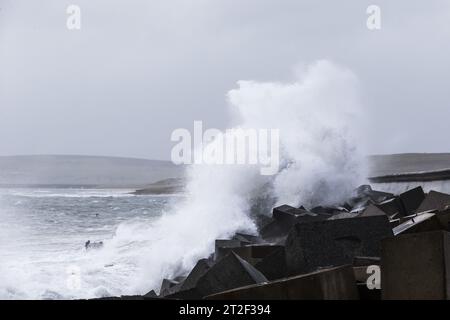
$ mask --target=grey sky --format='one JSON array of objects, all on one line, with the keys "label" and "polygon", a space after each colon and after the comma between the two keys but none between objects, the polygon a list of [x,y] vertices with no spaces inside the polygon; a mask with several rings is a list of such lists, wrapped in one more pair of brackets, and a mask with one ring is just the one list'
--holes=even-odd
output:
[{"label": "grey sky", "polygon": [[[368,150],[372,153],[422,152],[449,152],[448,123],[450,116],[450,2],[446,1],[385,1],[219,0],[171,1],[43,0],[39,1],[0,0],[0,155],[25,154],[88,154],[170,159],[170,132],[179,127],[191,128],[194,120],[203,120],[207,127],[225,128],[229,119],[225,96],[227,91],[236,87],[236,80],[284,81],[292,79],[292,67],[299,63],[307,63],[320,59],[329,59],[352,69],[360,79],[365,107],[370,121]],[[71,4],[80,5],[82,12],[82,27],[80,31],[69,31],[66,27],[66,7]],[[366,9],[371,3],[381,6],[382,30],[370,31],[366,28]]]}]

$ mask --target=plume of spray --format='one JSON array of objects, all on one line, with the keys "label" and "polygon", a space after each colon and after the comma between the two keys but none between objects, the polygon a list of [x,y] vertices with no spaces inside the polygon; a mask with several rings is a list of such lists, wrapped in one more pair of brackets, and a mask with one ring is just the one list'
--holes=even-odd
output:
[{"label": "plume of spray", "polygon": [[213,252],[215,239],[231,237],[237,231],[258,233],[252,218],[251,211],[259,197],[268,195],[271,200],[270,204],[283,204],[312,206],[318,203],[335,203],[346,197],[365,176],[362,153],[359,147],[361,143],[361,110],[358,101],[357,79],[350,71],[327,61],[318,61],[305,69],[293,83],[261,83],[253,81],[238,81],[239,88],[229,91],[228,96],[234,117],[235,127],[259,129],[280,129],[281,165],[279,172],[271,177],[261,176],[257,165],[192,165],[188,170],[187,198],[146,229],[138,231],[119,226],[116,236],[107,246],[123,247],[124,242],[145,240],[148,244],[140,255],[138,274],[130,289],[144,293],[151,288],[157,289],[162,278],[178,276],[189,271],[199,258],[207,257]]}]

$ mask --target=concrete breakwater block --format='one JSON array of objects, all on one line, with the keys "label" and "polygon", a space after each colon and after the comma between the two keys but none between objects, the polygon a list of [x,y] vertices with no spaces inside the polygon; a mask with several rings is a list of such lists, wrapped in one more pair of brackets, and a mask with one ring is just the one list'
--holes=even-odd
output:
[{"label": "concrete breakwater block", "polygon": [[181,287],[180,290],[187,290],[191,289],[195,287],[199,279],[211,268],[213,264],[211,260],[207,259],[202,259],[197,262],[197,263],[186,278]]},{"label": "concrete breakwater block", "polygon": [[[180,291],[168,296],[168,298],[189,299],[199,299],[208,295],[247,285],[261,283],[269,281],[265,276],[246,261],[241,258],[233,252],[231,252],[226,256],[215,263],[215,264],[208,268],[203,269],[205,272],[201,274],[201,267],[198,268],[195,275],[193,275],[187,284]],[[190,277],[188,275],[187,281]]]},{"label": "concrete breakwater block", "polygon": [[235,248],[243,246],[246,243],[236,239],[226,240],[222,239],[219,239],[215,240],[215,245],[214,260],[219,260],[221,257],[221,253],[224,252],[224,249],[231,248]]},{"label": "concrete breakwater block", "polygon": [[235,253],[242,258],[251,264],[254,265],[278,249],[283,247],[279,245],[269,244],[257,244],[253,245],[247,245],[239,247],[234,247],[218,248],[214,255],[216,260],[218,260],[230,253],[231,251]]},{"label": "concrete breakwater block", "polygon": [[407,214],[412,214],[421,204],[424,200],[425,198],[425,194],[422,188],[423,187],[419,187],[409,190],[399,195],[399,197],[402,203],[404,210]]},{"label": "concrete breakwater block", "polygon": [[353,300],[358,299],[358,294],[353,271],[351,266],[342,266],[336,268],[326,269],[311,273],[283,279],[261,284],[247,286],[208,296],[205,299],[218,300],[294,300]]},{"label": "concrete breakwater block", "polygon": [[160,290],[160,296],[162,296],[162,297],[170,294],[175,291],[176,291],[176,287],[181,283],[179,281],[167,279],[163,279]]},{"label": "concrete breakwater block", "polygon": [[433,211],[425,212],[415,215],[409,217],[409,219],[403,222],[394,228],[393,229],[394,235],[398,235],[403,234],[424,232],[435,231],[441,230],[450,231],[450,210],[445,210],[443,211]]},{"label": "concrete breakwater block", "polygon": [[344,219],[330,220],[306,223],[298,223],[292,229],[286,241],[286,262],[288,274],[293,275],[314,271],[320,267],[327,267],[351,264],[355,256],[380,256],[381,250],[381,239],[393,236],[387,215],[375,215],[373,216]]},{"label": "concrete breakwater block", "polygon": [[382,299],[388,299],[414,300],[419,299],[450,299],[450,234],[445,231],[436,231],[434,232],[427,232],[401,235],[393,238],[386,239],[382,241],[381,272],[381,281]]},{"label": "concrete breakwater block", "polygon": [[445,206],[450,206],[450,195],[448,194],[443,193],[434,191],[430,191],[420,205],[416,210],[417,213],[432,210],[443,210],[447,207]]},{"label": "concrete breakwater block", "polygon": [[287,271],[285,253],[285,248],[280,246],[280,247],[262,259],[262,260],[255,264],[255,268],[261,272],[269,280],[274,280],[284,278],[287,276]]},{"label": "concrete breakwater block", "polygon": [[395,214],[397,214],[401,216],[405,216],[406,214],[405,210],[399,197],[395,197],[381,202],[377,204],[377,207],[388,215],[391,216]]},{"label": "concrete breakwater block", "polygon": [[244,244],[257,244],[265,242],[263,240],[263,239],[258,236],[251,235],[247,234],[239,233],[237,233],[233,236],[232,240],[237,240]]},{"label": "concrete breakwater block", "polygon": [[286,237],[290,230],[294,224],[302,222],[319,221],[324,220],[330,217],[331,215],[324,212],[320,213],[316,213],[305,210],[304,208],[300,209],[292,207],[287,205],[282,205],[284,206],[277,207],[273,209],[273,221],[266,225],[260,230],[260,234],[263,239],[280,239]]}]

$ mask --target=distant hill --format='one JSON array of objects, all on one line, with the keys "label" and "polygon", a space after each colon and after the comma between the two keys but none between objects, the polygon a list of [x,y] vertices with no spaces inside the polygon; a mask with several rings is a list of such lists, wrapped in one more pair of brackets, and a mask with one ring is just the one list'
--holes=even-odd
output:
[{"label": "distant hill", "polygon": [[183,176],[184,168],[167,161],[151,160],[128,158],[94,156],[40,155],[38,156],[0,156],[0,186],[27,187],[76,187],[127,188],[141,188],[160,180],[171,178],[179,178]]},{"label": "distant hill", "polygon": [[[0,187],[52,187],[123,188],[138,189],[137,194],[156,193],[170,193],[182,191],[184,184],[184,167],[175,165],[168,161],[113,157],[91,156],[47,155],[37,156],[0,156]],[[380,155],[368,156],[369,176],[373,182],[412,181],[426,181],[450,179],[450,153],[410,153],[408,154]]]}]

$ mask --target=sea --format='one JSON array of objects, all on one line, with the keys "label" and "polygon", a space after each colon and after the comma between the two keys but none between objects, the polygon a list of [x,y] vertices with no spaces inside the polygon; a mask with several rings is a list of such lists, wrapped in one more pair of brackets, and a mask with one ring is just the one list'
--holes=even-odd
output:
[{"label": "sea", "polygon": [[[146,289],[145,282],[140,284],[139,288],[133,286],[134,278],[144,266],[140,262],[142,248],[150,245],[151,237],[120,236],[120,230],[131,230],[135,233],[151,231],[151,225],[163,215],[165,211],[180,199],[180,195],[134,196],[129,193],[133,190],[111,189],[6,189],[0,189],[0,299],[80,299],[132,294],[144,294]],[[85,248],[86,241],[102,243],[94,248]],[[127,228],[130,226],[140,226],[140,228]]]}]

